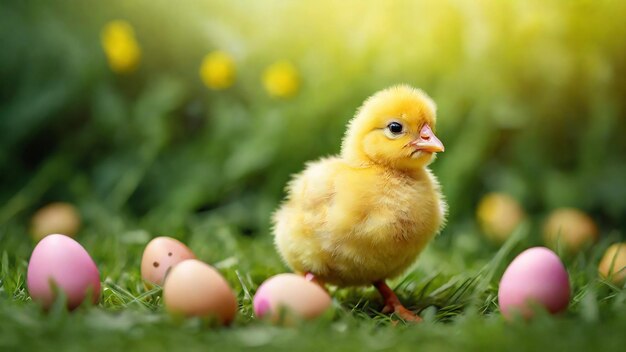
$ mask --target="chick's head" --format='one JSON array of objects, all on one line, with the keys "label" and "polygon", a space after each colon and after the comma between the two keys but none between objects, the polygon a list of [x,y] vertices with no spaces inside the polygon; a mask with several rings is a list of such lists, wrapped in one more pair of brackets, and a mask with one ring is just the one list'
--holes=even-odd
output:
[{"label": "chick's head", "polygon": [[433,161],[436,152],[444,152],[444,146],[434,133],[436,122],[436,107],[434,102],[422,91],[406,85],[399,85],[381,91],[368,98],[359,109],[355,117],[350,122],[342,146],[342,156],[346,159],[357,164],[370,163],[379,164],[399,169],[412,169],[426,166]]}]

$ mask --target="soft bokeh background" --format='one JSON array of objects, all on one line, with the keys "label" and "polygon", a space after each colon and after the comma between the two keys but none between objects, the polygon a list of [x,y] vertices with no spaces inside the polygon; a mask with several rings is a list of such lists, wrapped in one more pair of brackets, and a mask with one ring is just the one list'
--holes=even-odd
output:
[{"label": "soft bokeh background", "polygon": [[345,125],[365,97],[392,84],[407,83],[426,90],[438,104],[438,134],[447,147],[432,167],[442,184],[451,209],[448,225],[437,242],[444,247],[454,236],[474,229],[476,203],[489,191],[507,192],[517,198],[536,224],[553,208],[572,205],[589,213],[600,226],[602,236],[622,237],[626,222],[626,3],[617,1],[447,1],[368,2],[216,1],[119,1],[97,2],[60,1],[4,2],[0,16],[1,49],[0,54],[0,236],[27,231],[29,218],[39,207],[57,200],[77,205],[88,233],[102,237],[119,235],[145,242],[146,234],[184,237],[189,233],[200,234],[196,241],[243,236],[269,244],[269,216],[283,196],[284,183],[309,160],[338,152]]},{"label": "soft bokeh background", "polygon": [[[626,2],[605,0],[417,1],[166,1],[162,0],[56,1],[0,1],[0,350],[206,350],[207,346],[235,350],[250,347],[292,351],[295,345],[313,351],[382,349],[399,350],[539,350],[551,345],[558,350],[623,350],[625,289],[598,276],[598,263],[608,245],[625,239],[626,215]],[[292,173],[300,171],[306,161],[338,152],[346,124],[362,101],[378,90],[403,82],[426,90],[438,104],[437,134],[447,147],[432,166],[450,206],[449,223],[411,270],[391,283],[403,302],[426,319],[419,327],[394,325],[380,310],[380,298],[372,288],[331,290],[334,305],[329,314],[299,329],[273,327],[253,316],[251,296],[268,276],[287,270],[273,248],[269,218],[284,195],[283,188]],[[558,317],[541,316],[531,323],[506,323],[497,310],[498,278],[517,253],[541,243],[542,223],[555,208],[576,207],[589,215],[600,229],[597,245],[571,256],[557,248],[570,276],[572,295],[568,311]],[[30,298],[25,282],[28,259],[36,241],[31,238],[33,216],[42,206],[59,201],[75,205],[82,223],[76,237],[97,263],[103,287],[100,305],[68,313],[59,302],[46,314]],[[156,235],[174,236],[187,244],[200,259],[215,266],[227,279],[239,301],[238,317],[231,329],[207,329],[197,318],[180,323],[165,314],[159,288],[147,289],[138,270],[145,244]],[[482,198],[491,191],[511,195],[529,216],[502,247],[485,239],[475,216]],[[517,225],[522,213],[514,203],[488,207],[480,216],[496,218],[494,227]],[[568,222],[581,229],[582,223],[569,217]]]}]

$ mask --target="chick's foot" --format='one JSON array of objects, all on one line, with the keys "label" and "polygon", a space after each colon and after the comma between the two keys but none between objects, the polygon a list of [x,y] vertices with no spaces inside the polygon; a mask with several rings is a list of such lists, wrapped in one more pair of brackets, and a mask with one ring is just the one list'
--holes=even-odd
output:
[{"label": "chick's foot", "polygon": [[327,291],[326,287],[325,286],[325,282],[318,277],[314,274],[310,272],[306,272],[304,275],[305,279],[318,285]]},{"label": "chick's foot", "polygon": [[379,281],[374,283],[374,285],[381,294],[385,302],[385,305],[382,310],[383,313],[394,313],[402,319],[408,322],[413,322],[415,323],[423,321],[421,317],[404,307],[397,296],[389,286],[383,281]]}]

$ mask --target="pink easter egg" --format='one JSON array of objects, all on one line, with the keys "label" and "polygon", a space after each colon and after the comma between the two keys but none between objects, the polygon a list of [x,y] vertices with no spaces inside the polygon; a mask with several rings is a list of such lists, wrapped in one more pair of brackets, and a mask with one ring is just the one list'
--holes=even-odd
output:
[{"label": "pink easter egg", "polygon": [[68,236],[57,234],[45,236],[37,245],[33,251],[28,265],[27,278],[28,290],[33,300],[41,303],[46,309],[50,307],[56,298],[54,286],[67,296],[67,306],[70,310],[79,306],[87,297],[88,293],[92,294],[90,299],[95,305],[99,299],[101,286],[100,281],[100,275],[95,263],[84,248],[77,242]]},{"label": "pink easter egg", "polygon": [[553,314],[563,311],[567,308],[570,296],[569,278],[566,270],[558,256],[550,250],[544,247],[535,247],[526,250],[520,254],[510,263],[502,277],[498,294],[498,298],[501,311],[506,318],[511,318],[516,310],[525,318],[531,318],[533,314],[533,305],[541,306]]},{"label": "pink easter egg", "polygon": [[303,276],[289,273],[284,273],[272,277],[265,281],[258,289],[253,300],[253,305],[256,316],[262,318],[269,317],[273,322],[278,322],[284,309],[289,314],[291,314],[306,319],[313,319],[323,314],[331,306],[331,299],[329,295],[325,290],[315,283],[306,280]]}]

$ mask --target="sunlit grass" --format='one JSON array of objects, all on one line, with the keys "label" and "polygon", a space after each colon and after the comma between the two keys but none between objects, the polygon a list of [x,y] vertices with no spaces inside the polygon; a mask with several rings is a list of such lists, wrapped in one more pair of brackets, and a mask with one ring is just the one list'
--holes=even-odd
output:
[{"label": "sunlit grass", "polygon": [[[500,275],[512,257],[531,243],[528,224],[523,224],[501,248],[494,252],[480,250],[469,253],[457,245],[448,246],[436,241],[410,271],[391,283],[408,307],[421,313],[426,322],[419,325],[406,325],[396,317],[381,314],[382,301],[373,288],[331,289],[333,304],[329,313],[311,322],[303,322],[291,327],[277,327],[254,317],[251,298],[262,281],[272,274],[285,271],[269,241],[244,237],[210,237],[203,233],[190,233],[184,237],[200,258],[217,266],[235,290],[239,303],[239,311],[233,326],[221,328],[211,327],[196,319],[180,320],[170,317],[164,310],[159,286],[148,290],[140,279],[139,260],[147,238],[139,234],[108,235],[103,242],[97,234],[85,235],[80,239],[94,256],[103,275],[103,291],[101,303],[95,307],[83,307],[69,314],[59,303],[46,314],[30,299],[25,288],[26,263],[32,245],[25,232],[21,238],[0,236],[1,248],[13,247],[11,256],[4,250],[1,261],[0,306],[1,325],[0,345],[14,349],[85,348],[107,350],[113,348],[198,349],[207,343],[216,344],[229,351],[247,347],[263,347],[269,350],[297,349],[312,350],[322,347],[329,350],[391,348],[408,348],[414,344],[423,344],[438,349],[460,348],[467,349],[499,348],[526,350],[549,343],[560,348],[583,350],[593,345],[604,350],[619,350],[623,340],[618,332],[626,326],[623,314],[626,303],[626,290],[600,279],[595,272],[596,261],[583,259],[597,257],[605,245],[565,261],[572,280],[572,298],[568,312],[553,317],[541,312],[532,322],[516,321],[506,323],[497,309],[497,285]],[[453,252],[463,252],[466,260],[476,262],[485,261],[483,266],[426,271],[427,267],[447,261]],[[484,246],[490,245],[479,233],[473,233],[474,241]]]}]

